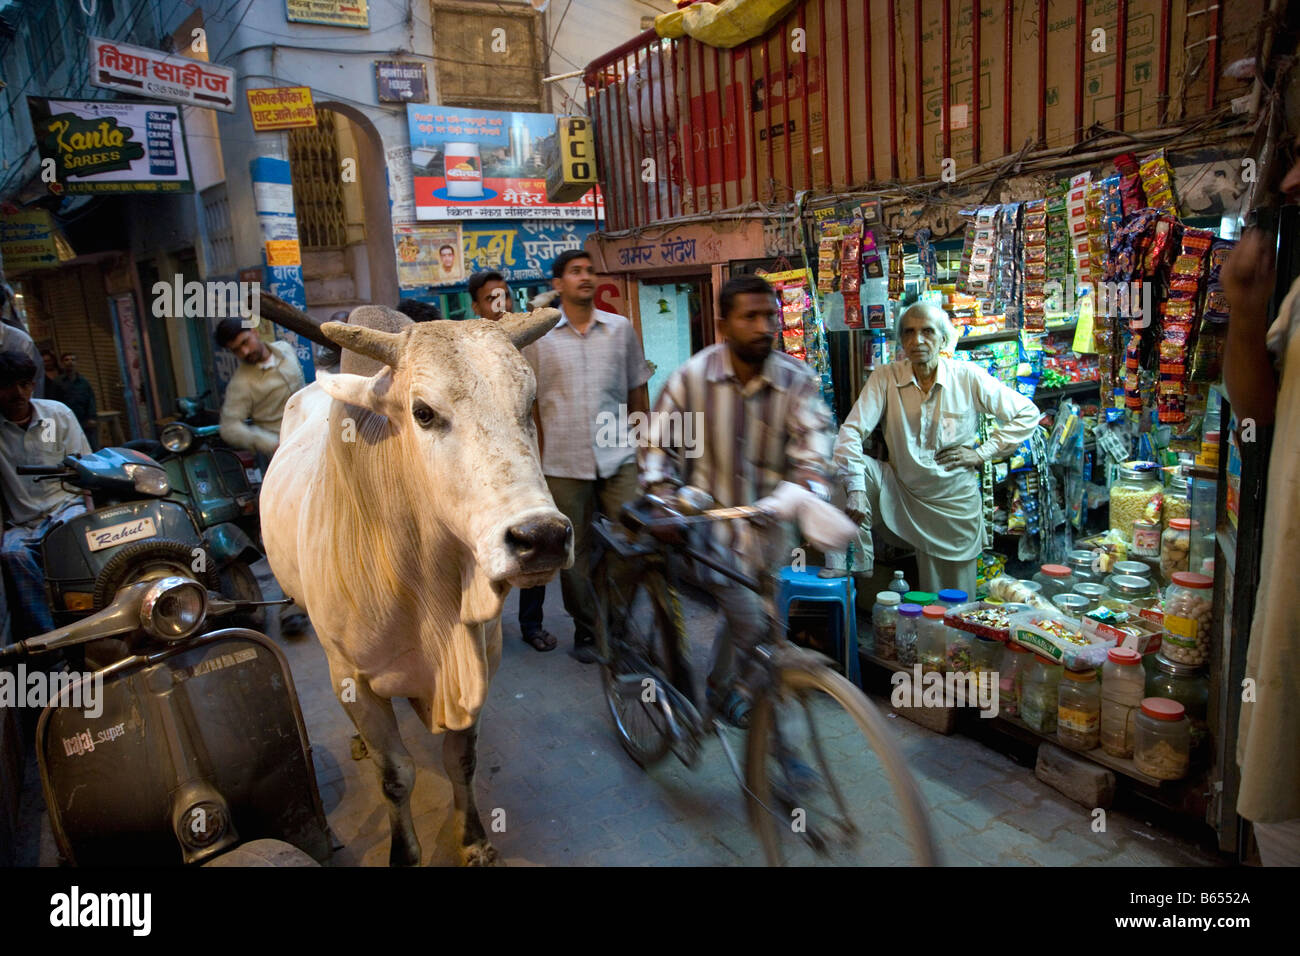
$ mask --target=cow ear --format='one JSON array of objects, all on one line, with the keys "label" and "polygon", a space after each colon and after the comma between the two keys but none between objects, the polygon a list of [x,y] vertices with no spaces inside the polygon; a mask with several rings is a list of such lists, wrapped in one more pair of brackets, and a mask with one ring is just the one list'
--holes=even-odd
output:
[{"label": "cow ear", "polygon": [[328,395],[344,403],[368,409],[378,414],[389,416],[396,408],[391,370],[386,368],[371,377],[342,373],[338,374],[318,373],[317,380]]}]

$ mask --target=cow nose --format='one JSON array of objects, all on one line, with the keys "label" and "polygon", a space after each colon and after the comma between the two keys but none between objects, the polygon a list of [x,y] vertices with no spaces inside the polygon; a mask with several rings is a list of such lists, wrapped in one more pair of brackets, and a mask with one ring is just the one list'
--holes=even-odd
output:
[{"label": "cow nose", "polygon": [[572,529],[568,521],[562,518],[539,518],[509,528],[506,533],[507,545],[522,562],[562,557],[566,554],[572,534]]}]

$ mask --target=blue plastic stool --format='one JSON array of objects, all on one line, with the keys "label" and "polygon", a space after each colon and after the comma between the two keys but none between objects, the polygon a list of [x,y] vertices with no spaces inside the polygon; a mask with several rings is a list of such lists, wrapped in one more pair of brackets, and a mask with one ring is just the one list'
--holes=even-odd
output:
[{"label": "blue plastic stool", "polygon": [[[860,665],[858,651],[855,591],[852,576],[825,578],[818,575],[820,568],[813,566],[800,571],[787,566],[780,570],[777,606],[782,622],[789,628],[790,609],[794,602],[833,603],[839,607],[839,614],[832,620],[831,637],[839,639],[843,654],[840,662],[848,679],[861,687]],[[845,622],[847,618],[847,635],[845,639]]]}]

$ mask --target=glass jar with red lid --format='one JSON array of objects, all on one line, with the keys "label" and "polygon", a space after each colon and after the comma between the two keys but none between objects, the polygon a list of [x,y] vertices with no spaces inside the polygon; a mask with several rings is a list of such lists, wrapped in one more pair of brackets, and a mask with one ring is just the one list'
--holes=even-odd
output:
[{"label": "glass jar with red lid", "polygon": [[1190,763],[1191,730],[1182,704],[1165,698],[1148,697],[1143,700],[1135,722],[1134,763],[1138,771],[1160,780],[1177,780],[1186,776]]},{"label": "glass jar with red lid", "polygon": [[1057,564],[1043,564],[1038,572],[1034,574],[1032,580],[1042,586],[1041,594],[1043,598],[1050,601],[1054,597],[1059,594],[1071,592],[1075,581],[1072,570],[1068,566]]}]

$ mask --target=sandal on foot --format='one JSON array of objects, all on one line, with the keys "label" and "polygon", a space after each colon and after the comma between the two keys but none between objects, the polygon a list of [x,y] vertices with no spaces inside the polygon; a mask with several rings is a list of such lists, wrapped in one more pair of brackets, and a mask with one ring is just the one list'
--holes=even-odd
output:
[{"label": "sandal on foot", "polygon": [[540,652],[547,652],[555,649],[557,645],[557,641],[555,637],[545,630],[541,630],[531,634],[523,635],[523,641],[531,646],[536,650]]},{"label": "sandal on foot", "polygon": [[722,700],[718,692],[710,686],[706,691],[706,701],[715,714],[728,724],[739,729],[748,729],[751,707],[750,703],[738,690],[733,688],[727,695],[726,699]]}]

